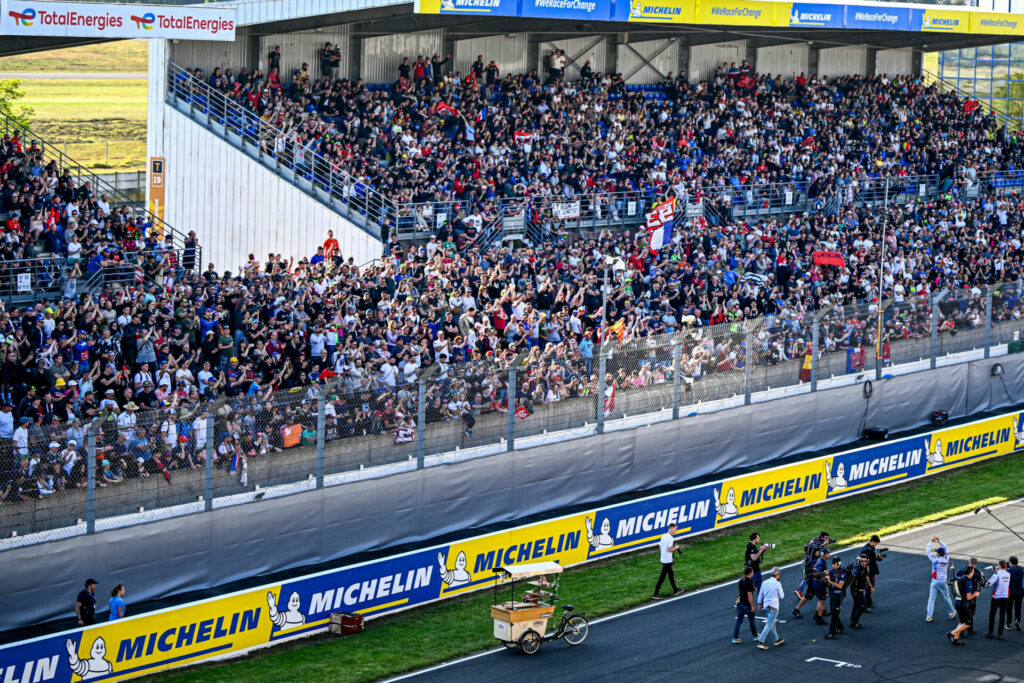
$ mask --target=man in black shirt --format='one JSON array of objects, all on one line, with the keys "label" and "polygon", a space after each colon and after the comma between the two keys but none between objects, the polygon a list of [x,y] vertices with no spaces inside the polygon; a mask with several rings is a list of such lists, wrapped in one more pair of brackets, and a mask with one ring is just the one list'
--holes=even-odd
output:
[{"label": "man in black shirt", "polygon": [[846,584],[848,580],[847,573],[842,567],[841,558],[836,556],[832,558],[832,567],[827,576],[828,593],[830,600],[829,609],[831,613],[830,630],[824,639],[833,639],[840,633],[844,631],[840,618],[841,603],[845,595]]},{"label": "man in black shirt", "polygon": [[281,61],[281,48],[278,44],[268,55],[268,59],[267,72],[269,73],[271,69],[276,68],[280,71]]},{"label": "man in black shirt", "polygon": [[739,580],[738,587],[739,598],[736,604],[737,610],[732,643],[737,644],[743,642],[739,637],[739,630],[744,619],[748,619],[752,637],[756,640],[758,634],[754,622],[754,596],[757,592],[754,586],[753,576],[754,572],[750,565],[745,567],[743,577]]},{"label": "man in black shirt", "polygon": [[94,594],[97,583],[95,579],[90,578],[85,581],[85,587],[78,595],[75,605],[75,610],[77,617],[78,625],[83,626],[91,625],[95,623],[95,612],[96,600]]},{"label": "man in black shirt", "polygon": [[[861,549],[860,554],[868,558],[868,566],[870,579],[873,587],[877,585],[877,576],[879,572],[878,562],[883,560],[885,556],[881,556],[877,553],[876,549],[880,542],[879,536],[873,535],[867,544]],[[873,605],[873,601],[870,592],[866,596],[866,611],[870,612]]]},{"label": "man in black shirt", "polygon": [[770,546],[761,542],[759,533],[754,532],[750,534],[750,542],[746,545],[744,562],[746,567],[751,568],[753,573],[752,578],[754,584],[755,592],[760,590],[762,580],[762,576],[760,568],[760,562],[765,552]]}]

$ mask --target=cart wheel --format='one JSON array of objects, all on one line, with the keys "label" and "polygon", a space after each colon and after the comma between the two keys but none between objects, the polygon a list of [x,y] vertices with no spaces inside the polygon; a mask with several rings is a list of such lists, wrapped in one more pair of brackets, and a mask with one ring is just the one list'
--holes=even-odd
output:
[{"label": "cart wheel", "polygon": [[519,643],[518,643],[514,641],[502,641],[502,642],[505,647],[506,648],[511,650],[516,648],[519,647]]},{"label": "cart wheel", "polygon": [[570,646],[575,646],[581,644],[587,638],[589,631],[589,624],[586,618],[580,615],[572,615],[565,624],[564,639]]},{"label": "cart wheel", "polygon": [[540,634],[531,629],[525,632],[521,637],[519,641],[519,645],[523,653],[530,655],[534,654],[539,650],[542,640]]}]

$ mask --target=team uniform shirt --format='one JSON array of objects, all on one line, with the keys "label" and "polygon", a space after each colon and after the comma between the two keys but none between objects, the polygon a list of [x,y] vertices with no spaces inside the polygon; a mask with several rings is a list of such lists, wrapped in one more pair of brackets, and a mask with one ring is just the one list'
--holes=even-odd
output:
[{"label": "team uniform shirt", "polygon": [[949,555],[947,546],[943,543],[939,542],[939,547],[944,551],[944,555],[939,555],[932,550],[932,544],[930,541],[926,550],[927,554],[931,561],[932,565],[931,577],[933,580],[946,581],[947,577],[949,562]]},{"label": "team uniform shirt", "polygon": [[993,599],[1009,598],[1009,589],[1011,577],[1008,571],[998,568],[988,580],[986,586],[993,587],[992,596]]}]

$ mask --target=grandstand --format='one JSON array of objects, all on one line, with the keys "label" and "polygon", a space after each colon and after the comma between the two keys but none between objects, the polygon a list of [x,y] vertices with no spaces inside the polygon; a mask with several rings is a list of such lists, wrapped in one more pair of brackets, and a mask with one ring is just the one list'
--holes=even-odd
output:
[{"label": "grandstand", "polygon": [[[147,207],[123,197],[10,119],[0,120],[0,216],[6,228],[0,282],[3,371],[0,387],[13,435],[0,443],[0,562],[19,547],[59,541],[408,470],[534,446],[552,439],[602,434],[609,422],[635,426],[802,392],[909,373],[1017,349],[1024,310],[1021,227],[1024,222],[1024,138],[989,107],[923,78],[922,53],[1004,42],[1003,15],[902,5],[852,6],[753,2],[713,11],[685,1],[558,12],[541,3],[491,3],[487,18],[465,4],[260,0],[222,4],[237,11],[234,41],[153,40],[150,47],[149,150],[151,177]],[[648,214],[667,205],[670,239],[652,246]],[[302,563],[285,553],[257,565],[267,571]],[[332,557],[372,547],[353,542]]]}]

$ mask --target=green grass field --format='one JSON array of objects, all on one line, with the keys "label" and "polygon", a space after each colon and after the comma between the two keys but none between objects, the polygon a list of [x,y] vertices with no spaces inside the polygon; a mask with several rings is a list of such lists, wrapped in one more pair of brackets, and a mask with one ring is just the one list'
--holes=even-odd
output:
[{"label": "green grass field", "polygon": [[[800,560],[804,542],[824,526],[837,537],[841,546],[863,542],[873,533],[888,535],[968,511],[982,504],[993,504],[1024,495],[1024,457],[1018,455],[961,469],[921,481],[796,512],[695,539],[686,546],[676,568],[686,590],[737,578],[749,531],[757,529],[765,540],[779,546],[765,562],[766,566]],[[495,647],[489,610],[492,599],[489,590],[473,595],[370,621],[365,632],[353,637],[318,636],[261,651],[226,664],[201,666],[156,676],[160,681],[236,681],[276,683],[282,670],[293,680],[370,681]],[[655,551],[647,550],[565,571],[559,597],[594,617],[621,611],[648,601],[658,569]],[[686,570],[700,566],[700,573]]]},{"label": "green grass field", "polygon": [[101,72],[105,73],[146,72],[148,62],[148,42],[143,40],[131,40],[76,47],[0,58],[0,72],[55,72],[78,73]]},{"label": "green grass field", "polygon": [[[43,139],[55,144],[72,158],[89,168],[98,171],[123,170],[141,170],[145,168],[146,142],[147,84],[146,80],[75,80],[32,79],[20,81],[26,96],[21,102],[34,110],[30,128]],[[109,142],[109,163],[106,155]]]}]

